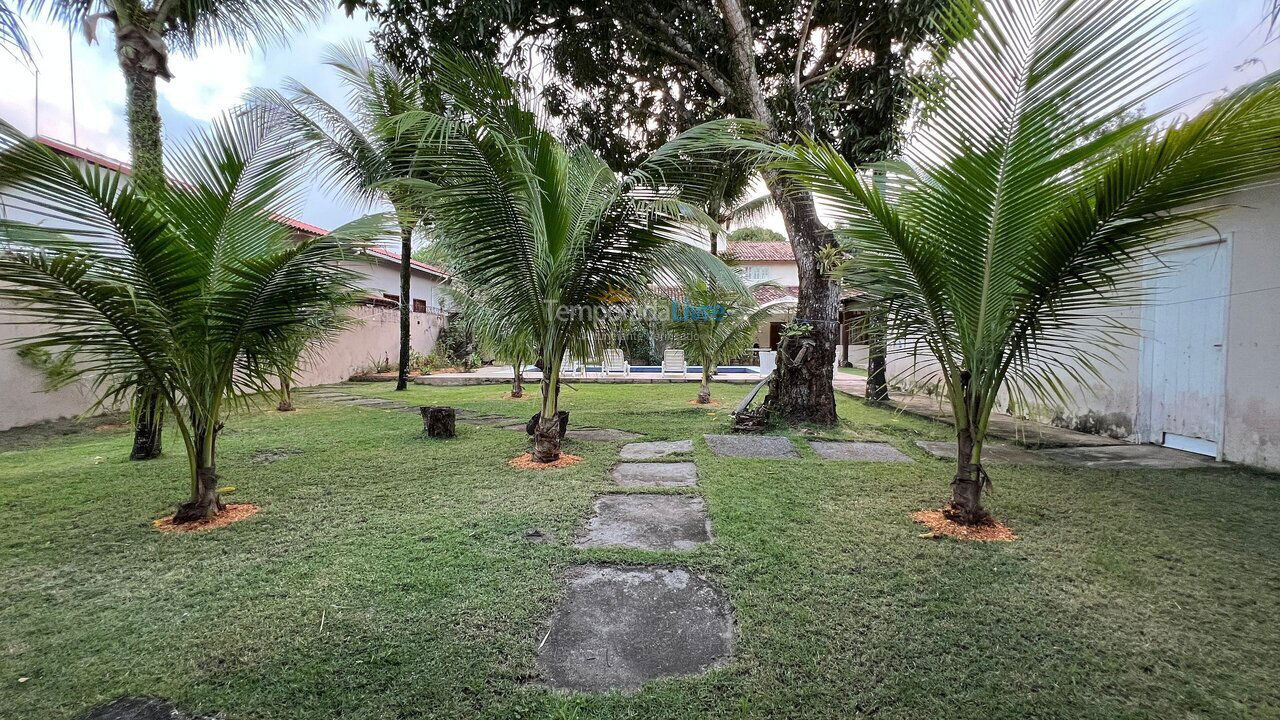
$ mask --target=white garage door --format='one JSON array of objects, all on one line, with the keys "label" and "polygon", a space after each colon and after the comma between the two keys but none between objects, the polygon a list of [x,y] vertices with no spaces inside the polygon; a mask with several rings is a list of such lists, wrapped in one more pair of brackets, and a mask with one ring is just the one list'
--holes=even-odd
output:
[{"label": "white garage door", "polygon": [[1167,274],[1156,282],[1157,289],[1151,305],[1143,310],[1144,328],[1143,353],[1145,371],[1142,386],[1146,404],[1145,416],[1151,442],[1207,455],[1218,456],[1223,424],[1222,417],[1224,402],[1226,325],[1229,277],[1229,241],[1209,241],[1180,247],[1158,256],[1168,266]]}]

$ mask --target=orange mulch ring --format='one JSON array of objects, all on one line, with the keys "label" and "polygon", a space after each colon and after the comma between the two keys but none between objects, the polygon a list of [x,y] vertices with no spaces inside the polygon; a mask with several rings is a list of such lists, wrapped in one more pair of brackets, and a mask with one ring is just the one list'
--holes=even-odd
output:
[{"label": "orange mulch ring", "polygon": [[526,453],[512,459],[507,463],[513,468],[529,470],[535,470],[554,469],[568,467],[576,464],[582,461],[583,457],[565,453],[562,453],[559,459],[551,463],[541,463],[533,461],[531,453]]},{"label": "orange mulch ring", "polygon": [[260,508],[256,505],[245,503],[228,504],[223,511],[209,520],[173,525],[171,515],[155,520],[152,525],[159,531],[165,533],[176,532],[196,532],[217,529],[250,517],[257,513]]},{"label": "orange mulch ring", "polygon": [[911,515],[913,520],[929,528],[931,532],[921,537],[934,537],[943,535],[962,540],[1007,542],[1017,539],[1016,535],[1008,528],[994,519],[989,524],[970,526],[958,524],[946,518],[941,510],[922,510]]}]

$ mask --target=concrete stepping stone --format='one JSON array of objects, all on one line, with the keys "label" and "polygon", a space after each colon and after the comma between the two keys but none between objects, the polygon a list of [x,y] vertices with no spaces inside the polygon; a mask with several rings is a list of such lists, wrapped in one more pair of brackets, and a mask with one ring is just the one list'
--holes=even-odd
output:
[{"label": "concrete stepping stone", "polygon": [[712,451],[719,456],[754,458],[796,459],[800,457],[788,437],[780,436],[743,434],[739,435],[708,435],[703,436]]},{"label": "concrete stepping stone", "polygon": [[723,591],[704,577],[675,568],[577,566],[567,572],[568,587],[563,601],[551,618],[550,626],[537,649],[537,666],[552,688],[579,692],[636,691],[647,681],[667,677],[698,674],[726,662],[732,654],[733,628],[731,612]]},{"label": "concrete stepping stone", "polygon": [[611,470],[611,477],[619,485],[625,487],[690,487],[697,484],[697,471],[694,462],[635,462],[618,464]]},{"label": "concrete stepping stone", "polygon": [[883,443],[831,441],[809,441],[810,447],[822,458],[830,460],[857,461],[893,462],[912,462],[911,458],[888,443]]},{"label": "concrete stepping stone", "polygon": [[[1037,465],[1052,464],[1052,460],[1020,447],[1003,443],[990,443],[983,446],[983,462]],[[926,452],[937,458],[954,462],[956,458],[957,448],[956,440],[950,441],[917,441],[916,445]]]},{"label": "concrete stepping stone", "polygon": [[681,440],[677,441],[658,441],[626,444],[621,448],[620,457],[624,460],[647,460],[659,458],[674,454],[691,453],[693,449],[693,440]]},{"label": "concrete stepping stone", "polygon": [[622,548],[663,551],[679,551],[690,550],[711,540],[710,525],[702,498],[683,495],[636,494],[610,494],[598,498],[594,505],[595,514],[587,523],[575,546],[580,548],[599,547]]},{"label": "concrete stepping stone", "polygon": [[592,428],[574,429],[570,428],[565,435],[568,440],[599,442],[612,442],[633,440],[643,437],[641,434],[609,428]]}]

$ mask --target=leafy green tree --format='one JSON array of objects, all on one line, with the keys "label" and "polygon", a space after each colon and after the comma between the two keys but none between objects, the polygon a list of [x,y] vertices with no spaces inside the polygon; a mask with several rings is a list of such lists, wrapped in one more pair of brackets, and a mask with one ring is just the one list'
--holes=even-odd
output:
[{"label": "leafy green tree", "polygon": [[[221,0],[217,3],[206,0],[24,0],[18,6],[34,14],[45,14],[67,25],[73,31],[82,30],[89,41],[94,42],[100,21],[109,20],[114,35],[117,59],[126,84],[126,116],[129,134],[132,180],[143,187],[164,183],[162,127],[157,94],[157,78],[172,79],[168,64],[171,48],[192,55],[201,44],[225,43],[249,48],[263,41],[285,40],[325,14],[330,4],[325,0]],[[164,406],[158,390],[140,383],[133,404],[135,436],[131,459],[144,460],[160,456]]]},{"label": "leafy green tree", "polygon": [[388,122],[401,114],[431,106],[433,95],[414,77],[399,71],[395,66],[370,60],[360,45],[332,46],[324,62],[337,71],[353,110],[350,117],[301,83],[288,79],[284,93],[260,89],[253,92],[254,102],[280,110],[282,121],[316,161],[304,166],[306,172],[318,171],[333,191],[359,203],[388,205],[396,212],[400,233],[400,339],[396,390],[407,389],[410,353],[412,259],[414,234],[424,222],[424,211],[414,194],[397,181],[413,146],[385,129]]},{"label": "leafy green tree", "polygon": [[689,219],[703,218],[697,210],[715,179],[719,148],[749,125],[733,120],[696,127],[655,151],[633,172],[621,176],[587,148],[566,149],[518,99],[516,90],[497,68],[439,55],[434,62],[441,88],[459,108],[458,118],[422,111],[401,118],[401,131],[422,138],[416,161],[434,181],[424,184],[424,197],[456,288],[480,306],[531,333],[542,373],[540,418],[534,433],[534,460],[544,463],[559,459],[560,439],[557,417],[561,367],[565,351],[584,357],[611,309],[643,295],[651,281],[666,279],[670,285],[679,269],[734,281],[725,264],[685,240],[693,240]]},{"label": "leafy green tree", "polygon": [[671,320],[667,329],[673,344],[683,349],[687,357],[701,364],[701,378],[697,399],[698,404],[711,403],[710,381],[719,364],[743,354],[752,347],[759,327],[770,315],[783,309],[778,305],[760,306],[744,288],[729,288],[700,279],[687,281],[681,288],[680,298],[671,301]]},{"label": "leafy green tree", "polygon": [[773,242],[787,242],[786,237],[780,233],[766,228],[750,226],[737,229],[731,232],[728,237],[728,241],[734,243]]},{"label": "leafy green tree", "polygon": [[[1140,301],[1157,263],[1143,257],[1157,245],[1210,226],[1205,220],[1224,207],[1224,195],[1277,180],[1280,164],[1280,88],[1274,75],[1238,90],[1191,118],[1153,116],[1118,125],[1108,123],[1144,102],[1176,72],[1181,46],[1169,2],[1118,0],[989,0],[981,9],[973,37],[961,41],[944,69],[946,82],[903,162],[890,168],[882,188],[832,148],[815,142],[791,148],[785,172],[821,197],[843,223],[842,236],[854,249],[858,264],[893,301],[887,309],[894,337],[915,339],[927,346],[937,364],[937,375],[953,409],[958,439],[958,462],[947,514],[961,523],[986,521],[980,497],[990,481],[981,461],[990,416],[1002,389],[1015,397],[1065,398],[1063,378],[1088,379],[1122,336],[1103,310]],[[948,16],[943,27],[959,28],[967,21]]]},{"label": "leafy green tree", "polygon": [[[380,26],[373,39],[381,54],[409,68],[429,68],[433,48],[456,47],[542,77],[546,110],[568,129],[570,139],[592,146],[613,168],[629,169],[673,136],[701,122],[732,114],[759,122],[772,139],[794,141],[805,135],[832,143],[852,162],[880,160],[891,154],[906,114],[909,85],[920,77],[920,65],[911,61],[937,47],[934,15],[959,0],[795,0],[691,2],[671,0],[638,3],[613,0],[453,0],[347,0],[348,7],[365,7]],[[811,197],[772,172],[763,175],[793,243],[800,277],[798,315],[810,321],[812,353],[770,389],[774,408],[787,421],[833,423],[836,419],[832,379],[841,291],[823,270],[824,249],[835,245],[835,238],[821,221]]]},{"label": "leafy green tree", "polygon": [[0,221],[0,297],[51,328],[23,340],[24,347],[73,349],[78,359],[71,377],[92,377],[104,400],[129,396],[141,383],[158,390],[182,436],[190,467],[190,498],[176,509],[176,523],[213,517],[223,506],[217,491],[216,442],[226,411],[253,393],[270,392],[283,353],[291,352],[288,340],[298,328],[320,317],[338,318],[333,309],[354,300],[359,275],[339,264],[353,255],[350,245],[382,231],[385,221],[359,221],[323,237],[299,240],[273,217],[297,192],[286,178],[299,158],[259,114],[244,114],[215,123],[212,129],[175,153],[173,167],[181,181],[142,189],[109,170],[63,158],[0,122],[0,175],[6,190],[6,203],[40,217],[40,223]]}]

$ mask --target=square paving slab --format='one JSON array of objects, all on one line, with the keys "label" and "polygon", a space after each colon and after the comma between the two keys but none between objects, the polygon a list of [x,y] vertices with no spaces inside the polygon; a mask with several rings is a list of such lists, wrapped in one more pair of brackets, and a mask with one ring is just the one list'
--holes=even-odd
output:
[{"label": "square paving slab", "polygon": [[644,460],[655,459],[674,454],[691,453],[693,449],[693,440],[680,440],[678,441],[661,441],[634,443],[623,446],[620,452],[621,460]]},{"label": "square paving slab", "polygon": [[911,458],[888,443],[809,441],[810,447],[822,458],[832,460],[869,461],[884,462],[911,462]]},{"label": "square paving slab", "polygon": [[588,522],[576,545],[578,547],[609,547],[667,551],[689,550],[711,540],[710,527],[702,498],[682,495],[631,494],[610,494],[598,498],[594,504],[595,514]]},{"label": "square paving slab", "polygon": [[741,434],[737,435],[704,435],[707,444],[716,455],[723,456],[755,458],[795,459],[799,456],[790,440],[782,436]]},{"label": "square paving slab", "polygon": [[635,440],[643,436],[637,433],[608,428],[600,428],[574,429],[570,428],[565,435],[568,440],[603,442],[611,442]]},{"label": "square paving slab", "polygon": [[636,691],[647,681],[665,677],[698,674],[727,661],[732,653],[733,627],[731,613],[723,591],[705,578],[679,569],[655,567],[620,567],[578,566],[567,572],[568,587],[563,601],[552,616],[549,629],[537,649],[537,665],[552,688],[577,692]]},{"label": "square paving slab", "polygon": [[637,462],[616,464],[610,475],[618,485],[626,487],[689,487],[697,484],[697,471],[694,462]]}]

